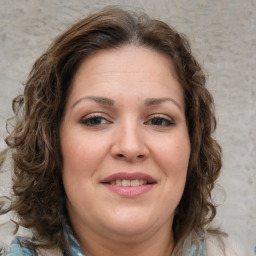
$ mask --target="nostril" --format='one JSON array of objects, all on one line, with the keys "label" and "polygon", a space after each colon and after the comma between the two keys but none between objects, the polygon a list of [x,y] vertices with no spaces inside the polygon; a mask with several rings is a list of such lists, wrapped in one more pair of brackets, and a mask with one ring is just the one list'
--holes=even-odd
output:
[{"label": "nostril", "polygon": [[139,155],[136,157],[140,158],[143,158],[143,155]]},{"label": "nostril", "polygon": [[117,154],[117,156],[121,158],[122,157],[124,157],[124,155],[122,154]]}]

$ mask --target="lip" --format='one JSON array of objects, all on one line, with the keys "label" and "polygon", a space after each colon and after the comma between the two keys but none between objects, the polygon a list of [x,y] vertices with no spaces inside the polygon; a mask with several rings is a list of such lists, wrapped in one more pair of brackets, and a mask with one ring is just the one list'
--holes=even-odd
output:
[{"label": "lip", "polygon": [[[102,183],[106,188],[122,197],[131,198],[140,196],[150,191],[155,185],[157,183],[156,180],[149,175],[147,174],[137,172],[135,173],[131,173],[119,172],[121,173],[116,173],[105,178],[101,181],[101,185]],[[142,185],[138,186],[126,186],[128,187],[115,185],[110,184],[111,181],[120,180],[125,180],[132,180],[139,179],[146,180],[149,184]]]},{"label": "lip", "polygon": [[110,183],[111,181],[120,180],[125,180],[123,179],[130,180],[141,179],[145,180],[149,183],[156,183],[156,180],[154,178],[147,174],[138,172],[132,173],[123,172],[119,172],[111,175],[105,178],[100,182],[103,183]]}]

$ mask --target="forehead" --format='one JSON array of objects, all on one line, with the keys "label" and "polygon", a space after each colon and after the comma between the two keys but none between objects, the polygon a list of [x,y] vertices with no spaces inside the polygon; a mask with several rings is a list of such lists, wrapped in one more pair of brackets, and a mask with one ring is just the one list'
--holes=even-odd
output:
[{"label": "forehead", "polygon": [[183,97],[183,91],[176,77],[173,65],[169,57],[152,49],[139,46],[130,45],[115,49],[101,50],[91,55],[82,62],[74,77],[71,92],[71,97],[77,97],[89,93],[101,93],[106,95],[99,95],[102,96],[108,96],[109,93],[113,94],[113,91],[125,91],[128,93],[140,94],[140,95],[148,93],[162,95],[154,95],[157,97],[162,97],[169,93],[177,94],[179,97]]},{"label": "forehead", "polygon": [[97,51],[88,57],[82,62],[75,75],[75,77],[80,74],[86,72],[88,76],[97,73],[109,72],[132,73],[149,73],[159,74],[164,71],[168,71],[171,75],[176,77],[173,64],[169,56],[152,49],[141,46],[128,45],[119,48],[102,50]]}]

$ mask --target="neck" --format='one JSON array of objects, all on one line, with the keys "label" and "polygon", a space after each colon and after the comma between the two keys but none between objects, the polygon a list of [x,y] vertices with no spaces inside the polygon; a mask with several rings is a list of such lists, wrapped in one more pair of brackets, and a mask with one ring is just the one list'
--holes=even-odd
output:
[{"label": "neck", "polygon": [[173,235],[168,226],[168,231],[164,235],[162,231],[158,231],[152,234],[143,234],[135,236],[117,237],[100,235],[92,234],[87,233],[83,235],[79,234],[75,234],[77,238],[82,250],[86,256],[102,256],[100,255],[109,256],[120,256],[120,254],[123,256],[137,255],[140,256],[149,256],[153,255],[164,256],[171,256],[174,246]]}]

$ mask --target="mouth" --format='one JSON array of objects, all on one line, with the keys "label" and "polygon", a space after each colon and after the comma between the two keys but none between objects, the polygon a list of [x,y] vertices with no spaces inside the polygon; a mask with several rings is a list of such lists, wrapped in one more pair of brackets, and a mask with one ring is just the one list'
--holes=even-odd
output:
[{"label": "mouth", "polygon": [[109,189],[113,192],[119,194],[120,196],[127,197],[134,197],[139,196],[151,190],[156,183],[157,185],[157,181],[149,175],[142,173],[117,173],[106,177],[103,181],[102,179],[101,184],[105,185],[105,187]]},{"label": "mouth", "polygon": [[135,173],[131,173],[119,172],[121,173],[116,173],[107,177],[100,182],[104,184],[105,184],[121,186],[125,187],[134,186],[140,186],[144,185],[153,184],[157,183],[155,179],[149,175],[147,174],[137,172]]},{"label": "mouth", "polygon": [[119,180],[114,180],[110,182],[102,182],[103,184],[107,184],[120,186],[127,187],[134,187],[150,184],[154,184],[154,182],[151,182],[153,183],[146,181],[148,180],[138,179],[129,180],[127,179],[117,179]]}]

